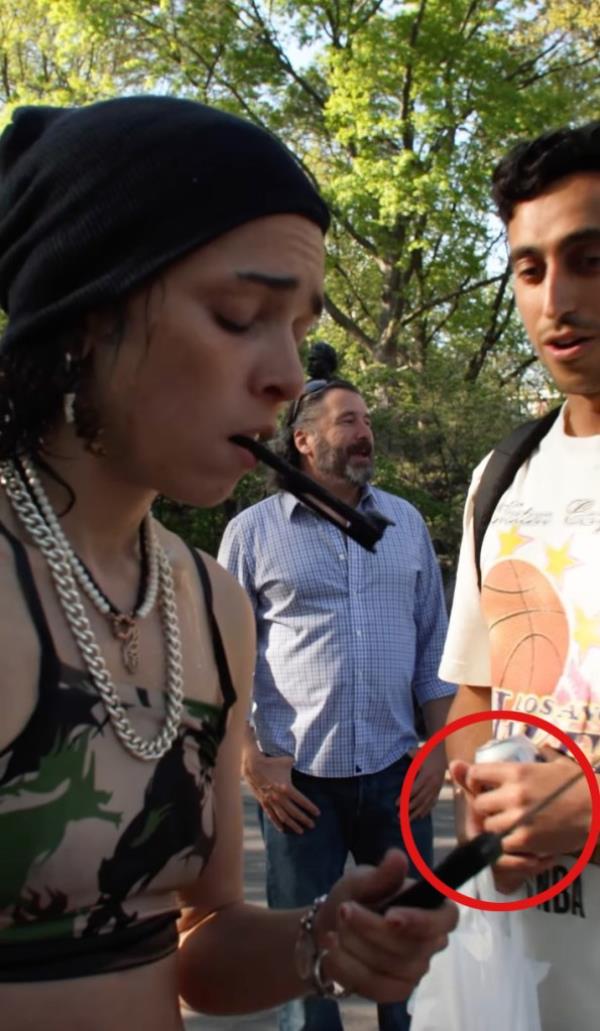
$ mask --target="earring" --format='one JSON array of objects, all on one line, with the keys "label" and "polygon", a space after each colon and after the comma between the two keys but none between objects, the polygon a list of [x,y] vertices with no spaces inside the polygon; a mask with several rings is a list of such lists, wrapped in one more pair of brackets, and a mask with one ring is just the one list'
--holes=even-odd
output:
[{"label": "earring", "polygon": [[96,457],[106,457],[106,450],[102,441],[102,429],[99,429],[96,437],[92,440],[86,442],[85,446],[86,450]]},{"label": "earring", "polygon": [[63,408],[65,421],[69,424],[73,424],[75,421],[75,400],[76,396],[74,392],[64,393],[63,402]]},{"label": "earring", "polygon": [[[68,391],[63,396],[63,409],[65,421],[69,424],[75,423],[75,403],[76,395],[74,391]],[[72,379],[71,371],[72,369],[72,356],[70,352],[66,352],[64,358],[65,377],[68,381]]]}]

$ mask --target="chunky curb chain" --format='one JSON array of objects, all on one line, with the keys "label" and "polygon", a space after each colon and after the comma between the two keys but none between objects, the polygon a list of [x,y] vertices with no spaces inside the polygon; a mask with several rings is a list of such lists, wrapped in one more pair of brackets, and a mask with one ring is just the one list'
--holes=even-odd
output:
[{"label": "chunky curb chain", "polygon": [[[167,696],[165,722],[155,739],[147,740],[137,734],[127,717],[125,709],[118,695],[84,609],[65,546],[56,537],[32,500],[25,484],[12,463],[0,463],[0,480],[17,515],[48,564],[60,602],[84,662],[105,706],[115,733],[125,748],[135,757],[146,760],[155,760],[164,755],[176,738],[181,722],[183,706],[183,676],[180,634],[171,566],[167,554],[155,538],[158,568],[159,597],[166,652]],[[61,532],[67,547],[71,548]]]},{"label": "chunky curb chain", "polygon": [[[26,476],[26,481],[38,504],[44,519],[58,544],[62,547],[76,580],[83,591],[101,613],[106,616],[110,615],[111,609],[107,600],[97,588],[70,545],[30,462],[27,458],[22,457],[21,464]],[[156,536],[153,532],[151,517],[148,513],[144,521],[144,534],[148,549],[148,580],[146,592],[143,602],[134,614],[138,618],[144,618],[155,608],[158,592],[158,561]]]}]

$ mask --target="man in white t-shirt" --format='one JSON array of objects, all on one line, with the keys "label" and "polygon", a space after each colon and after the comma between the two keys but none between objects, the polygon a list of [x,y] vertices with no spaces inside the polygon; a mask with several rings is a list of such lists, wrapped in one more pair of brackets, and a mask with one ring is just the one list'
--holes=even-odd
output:
[{"label": "man in white t-shirt", "polygon": [[[460,685],[448,720],[492,708],[537,714],[568,733],[590,757],[600,744],[600,122],[550,133],[515,147],[493,173],[494,199],[507,229],[518,309],[534,349],[566,401],[556,421],[498,502],[484,537],[480,558],[481,589],[478,584],[473,532],[473,500],[487,459],[475,470],[465,510],[464,530],[451,621],[439,675]],[[595,1031],[599,1025],[597,992],[600,978],[600,867],[591,863],[576,882],[549,902],[514,915],[523,927],[531,956],[552,965],[539,990],[543,1031]],[[494,733],[502,737],[524,728],[501,719],[496,725],[480,723],[452,735],[447,742],[453,777],[459,786],[459,836],[470,837],[483,828],[501,833],[530,806],[573,775],[573,761],[535,735],[551,762],[539,764],[500,763],[473,766],[474,750]],[[591,797],[583,779],[531,823],[505,838],[505,854],[493,871],[499,891],[532,895],[557,882],[574,863],[587,838],[591,823]]]}]

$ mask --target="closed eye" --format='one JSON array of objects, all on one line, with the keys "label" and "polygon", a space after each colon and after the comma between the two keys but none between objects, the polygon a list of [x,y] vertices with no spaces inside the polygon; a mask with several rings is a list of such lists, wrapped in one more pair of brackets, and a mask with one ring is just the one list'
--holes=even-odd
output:
[{"label": "closed eye", "polygon": [[227,318],[219,313],[215,313],[214,317],[217,323],[220,327],[228,332],[238,334],[242,334],[250,329],[253,323],[238,323]]}]

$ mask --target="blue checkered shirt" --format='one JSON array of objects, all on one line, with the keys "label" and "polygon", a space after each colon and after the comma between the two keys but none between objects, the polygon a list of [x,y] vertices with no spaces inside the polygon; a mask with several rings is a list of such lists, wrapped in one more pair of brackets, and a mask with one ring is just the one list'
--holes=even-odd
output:
[{"label": "blue checkered shirt", "polygon": [[320,777],[345,777],[378,772],[417,745],[412,692],[421,704],[454,693],[454,687],[437,676],[447,625],[440,573],[425,523],[415,508],[402,499],[372,487],[366,487],[359,508],[367,510],[374,505],[396,524],[387,528],[375,554],[368,552],[287,493],[281,492],[243,511],[228,524],[219,551],[219,562],[231,571],[244,587],[253,604],[257,625],[258,649],[253,698],[252,716],[260,749],[271,755],[293,755],[298,770]]}]

